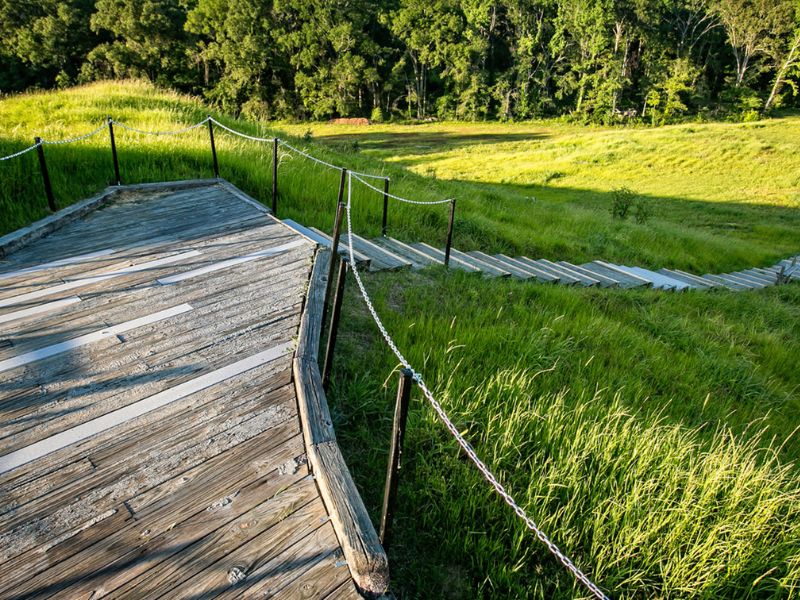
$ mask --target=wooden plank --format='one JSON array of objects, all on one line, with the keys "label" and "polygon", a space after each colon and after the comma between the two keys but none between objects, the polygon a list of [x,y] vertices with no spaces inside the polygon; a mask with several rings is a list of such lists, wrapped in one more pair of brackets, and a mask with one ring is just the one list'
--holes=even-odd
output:
[{"label": "wooden plank", "polygon": [[330,250],[319,250],[316,255],[312,270],[298,335],[298,343],[296,353],[297,357],[314,361],[318,359],[325,298],[331,254]]},{"label": "wooden plank", "polygon": [[539,259],[535,263],[549,267],[553,270],[555,274],[562,273],[567,275],[578,281],[583,286],[588,287],[600,285],[600,280],[596,277],[586,275],[579,272],[577,270],[563,264],[557,264],[545,259]]},{"label": "wooden plank", "polygon": [[[420,241],[419,243],[412,244],[412,247],[431,258],[444,263],[445,252]],[[466,261],[451,253],[450,260],[450,266],[454,267],[467,272],[474,273],[482,273],[482,270],[471,261]]]},{"label": "wooden plank", "polygon": [[583,267],[564,261],[558,261],[556,264],[563,266],[583,276],[599,281],[600,287],[618,287],[619,282],[605,275],[588,270]]},{"label": "wooden plank", "polygon": [[532,267],[549,274],[556,278],[561,285],[575,285],[581,282],[580,278],[575,276],[570,273],[563,270],[557,266],[551,266],[548,264],[538,260],[534,260],[524,256],[516,257],[517,261],[522,263],[527,266]]},{"label": "wooden plank", "polygon": [[389,237],[380,237],[373,240],[376,243],[392,251],[397,254],[402,256],[409,261],[414,269],[421,269],[431,265],[442,264],[442,261],[432,258],[425,254],[420,252],[411,246],[393,238]]},{"label": "wooden plank", "polygon": [[[368,257],[370,261],[369,269],[374,271],[381,270],[398,270],[411,267],[411,262],[404,257],[378,245],[373,242],[358,235],[352,234],[353,249]],[[341,242],[345,247],[349,247],[349,241],[350,237],[346,232],[342,232]]]},{"label": "wooden plank", "polygon": [[495,254],[495,259],[505,266],[509,267],[513,267],[519,271],[526,272],[532,277],[538,281],[546,283],[551,283],[555,284],[559,282],[560,278],[544,270],[519,261],[504,254]]},{"label": "wooden plank", "polygon": [[706,274],[701,277],[706,280],[716,283],[727,289],[734,291],[739,291],[752,289],[752,287],[739,281],[733,280],[716,275],[710,274]]},{"label": "wooden plank", "polygon": [[508,271],[514,278],[525,280],[533,278],[533,273],[519,266],[508,263],[497,258],[479,251],[469,251],[467,254],[483,261],[496,267],[496,268]]},{"label": "wooden plank", "polygon": [[600,275],[617,282],[618,286],[625,289],[641,287],[648,287],[650,283],[638,277],[635,277],[617,269],[608,267],[600,261],[595,261],[581,265],[581,269]]},{"label": "wooden plank", "polygon": [[388,561],[363,502],[354,483],[336,442],[324,442],[307,449],[307,454],[321,494],[327,508],[352,576],[358,586],[369,593],[382,594],[387,591],[389,583],[389,574]]},{"label": "wooden plank", "polygon": [[[100,526],[86,545],[65,547],[52,546],[50,560],[33,565],[36,576],[31,576],[30,567],[23,561],[16,565],[17,569],[7,578],[15,580],[14,589],[30,598],[49,597],[58,592],[60,597],[91,597],[106,590],[110,591],[131,580],[191,542],[191,536],[201,537],[288,488],[308,473],[303,465],[295,474],[279,468],[287,461],[303,457],[300,436],[282,437],[277,445],[264,447],[265,433],[219,456],[213,461],[178,476],[187,479],[179,490],[139,510],[133,509],[135,518],[114,531]],[[130,502],[119,507],[120,512],[129,512]],[[264,464],[263,454],[266,450],[271,464]],[[38,559],[35,553],[27,553],[31,558]]]},{"label": "wooden plank", "polygon": [[480,259],[476,257],[460,251],[454,248],[451,248],[451,260],[454,258],[462,262],[470,264],[478,269],[483,273],[485,277],[510,277],[511,273],[507,270],[500,268],[493,264]]},{"label": "wooden plank", "polygon": [[[307,228],[319,239],[322,246],[327,248],[331,248],[332,242],[332,237],[325,232],[315,227]],[[357,267],[368,268],[371,264],[371,257],[361,252],[354,247],[353,252],[353,256],[356,262]],[[350,257],[349,248],[346,243],[346,234],[342,233],[340,240],[338,253],[349,263]]]}]

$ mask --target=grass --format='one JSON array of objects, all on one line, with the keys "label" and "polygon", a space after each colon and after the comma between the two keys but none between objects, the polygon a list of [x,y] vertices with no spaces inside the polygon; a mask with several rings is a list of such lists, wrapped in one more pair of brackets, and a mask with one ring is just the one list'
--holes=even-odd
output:
[{"label": "grass", "polygon": [[[749,293],[692,293],[579,289],[496,281],[434,269],[418,273],[381,273],[365,278],[379,311],[400,346],[485,461],[550,536],[615,598],[785,598],[800,593],[800,444],[795,433],[800,405],[800,286],[792,285]],[[457,196],[456,246],[578,261],[597,258],[702,271],[721,271],[771,262],[800,250],[797,172],[800,160],[791,143],[800,131],[800,117],[743,125],[713,124],[644,129],[583,128],[557,123],[348,127],[243,123],[212,112],[220,120],[255,135],[283,135],[327,160],[359,170],[390,174],[394,192],[423,200]],[[572,598],[586,595],[483,482],[416,392],[408,428],[394,541],[389,550],[395,591],[403,598]],[[380,505],[397,367],[349,282],[330,398],[338,437],[369,510],[376,516]],[[109,114],[142,129],[175,129],[201,120],[209,110],[197,101],[139,83],[103,83],[59,92],[24,95],[0,100],[0,156],[30,144],[34,134],[53,139],[87,132]],[[177,138],[145,138],[117,129],[122,176],[126,183],[211,176],[207,131],[201,129]],[[329,229],[339,176],[284,152],[280,158],[280,215]],[[79,144],[45,148],[57,197],[64,204],[93,194],[108,183],[112,170],[107,138],[103,134]],[[0,164],[0,225],[6,232],[47,214],[34,154]],[[222,175],[256,197],[269,202],[271,148],[216,133]],[[391,205],[390,228],[401,239],[435,242],[443,237],[447,209]],[[653,216],[645,225],[610,218],[613,190],[625,185],[652,203]],[[354,200],[355,229],[373,235],[380,224],[380,197],[360,188]],[[310,126],[315,142],[307,145],[300,137]]]}]

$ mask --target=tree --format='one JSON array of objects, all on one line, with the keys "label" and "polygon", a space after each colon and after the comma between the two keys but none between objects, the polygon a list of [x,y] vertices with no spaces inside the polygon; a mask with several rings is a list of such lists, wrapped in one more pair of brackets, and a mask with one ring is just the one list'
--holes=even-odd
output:
[{"label": "tree", "polygon": [[778,51],[775,56],[777,69],[775,79],[768,98],[765,104],[765,111],[768,111],[774,104],[783,85],[788,77],[794,72],[800,72],[800,1],[798,1],[795,7],[795,28],[793,32],[787,39],[787,43],[782,46],[777,46]]},{"label": "tree", "polygon": [[746,74],[754,57],[760,54],[768,54],[776,41],[786,34],[791,25],[793,8],[789,0],[716,0],[715,10],[726,32],[736,62],[735,86],[739,87],[744,83]]}]

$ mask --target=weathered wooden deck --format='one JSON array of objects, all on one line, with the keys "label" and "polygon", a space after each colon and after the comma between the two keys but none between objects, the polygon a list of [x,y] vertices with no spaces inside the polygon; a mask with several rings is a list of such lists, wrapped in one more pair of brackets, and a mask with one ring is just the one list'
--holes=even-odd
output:
[{"label": "weathered wooden deck", "polygon": [[293,353],[315,248],[310,242],[221,184],[185,189],[158,189],[119,193],[101,207],[8,254],[0,267],[0,598],[231,598],[235,597],[354,598],[358,596],[337,537],[308,465],[292,372]]}]

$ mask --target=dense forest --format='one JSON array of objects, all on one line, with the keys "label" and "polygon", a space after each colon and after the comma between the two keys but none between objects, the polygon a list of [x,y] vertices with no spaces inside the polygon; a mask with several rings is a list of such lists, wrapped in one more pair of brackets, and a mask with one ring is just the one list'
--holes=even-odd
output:
[{"label": "dense forest", "polygon": [[135,77],[204,96],[226,110],[258,118],[319,119],[340,116],[390,118],[524,119],[567,114],[578,120],[605,122],[640,120],[652,124],[692,117],[749,119],[781,106],[800,107],[800,0],[291,0],[0,0],[0,91],[7,93],[36,87],[49,88],[100,79]]}]

